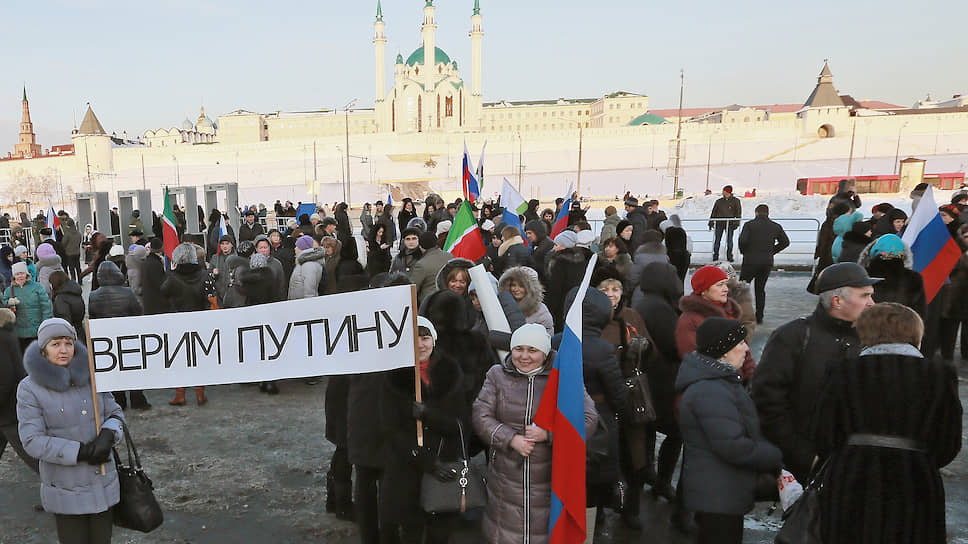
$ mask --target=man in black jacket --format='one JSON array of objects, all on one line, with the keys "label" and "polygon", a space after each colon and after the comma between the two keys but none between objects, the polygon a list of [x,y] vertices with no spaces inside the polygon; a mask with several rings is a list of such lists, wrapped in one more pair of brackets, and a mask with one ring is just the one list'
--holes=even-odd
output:
[{"label": "man in black jacket", "polygon": [[546,265],[547,257],[555,245],[552,240],[548,238],[548,234],[544,222],[540,220],[528,221],[525,225],[525,233],[529,242],[532,256],[541,281],[543,285],[547,286],[546,279]]},{"label": "man in black jacket", "polygon": [[239,228],[239,242],[246,241],[253,241],[257,236],[266,234],[262,226],[256,219],[255,213],[250,210],[245,212],[243,224]]},{"label": "man in black jacket", "polygon": [[[731,185],[725,185],[722,191],[722,196],[714,204],[708,225],[711,230],[715,229],[712,257],[713,262],[718,260],[721,241],[725,231],[726,233],[726,254],[728,262],[733,262],[733,234],[740,224],[739,220],[742,216],[742,204],[732,193],[733,189]],[[732,221],[714,220],[725,218],[736,218]]]},{"label": "man in black jacket", "polygon": [[774,263],[774,255],[791,245],[788,236],[779,224],[769,219],[769,207],[765,204],[760,204],[755,209],[756,217],[744,225],[739,236],[738,245],[740,251],[743,255],[740,277],[741,281],[747,281],[754,285],[756,316],[757,323],[762,323],[765,305],[765,286]]},{"label": "man in black jacket", "polygon": [[839,263],[825,268],[817,278],[817,289],[820,293],[820,302],[812,315],[793,320],[774,331],[766,345],[752,380],[752,393],[765,437],[782,449],[785,467],[801,482],[807,482],[817,450],[812,440],[812,415],[829,366],[843,363],[859,355],[860,343],[854,324],[863,310],[874,304],[872,285],[881,279],[869,277],[864,269],[856,263]]},{"label": "man in black jacket", "polygon": [[144,314],[149,315],[167,313],[172,311],[169,299],[161,294],[161,286],[166,278],[165,271],[163,242],[161,238],[156,237],[151,239],[148,247],[149,251],[142,266],[142,285]]}]

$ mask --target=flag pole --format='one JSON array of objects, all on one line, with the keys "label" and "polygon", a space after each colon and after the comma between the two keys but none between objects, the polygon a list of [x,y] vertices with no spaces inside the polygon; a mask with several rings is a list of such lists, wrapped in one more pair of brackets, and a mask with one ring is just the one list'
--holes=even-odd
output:
[{"label": "flag pole", "polygon": [[[97,387],[96,388],[94,358],[92,348],[92,341],[90,332],[89,319],[84,319],[84,328],[86,336],[86,344],[88,355],[90,381],[92,396],[93,415],[95,420],[96,436],[100,433],[101,429],[100,414]],[[100,475],[106,475],[105,464],[100,464]]]},{"label": "flag pole", "polygon": [[[412,315],[412,322],[414,338],[414,353],[415,393],[415,399],[418,403],[422,402],[421,379],[419,365],[419,350],[418,346],[419,338],[419,334],[417,322],[417,289],[416,285],[411,285]],[[417,444],[418,448],[423,446],[423,431],[422,420],[416,419]]]}]

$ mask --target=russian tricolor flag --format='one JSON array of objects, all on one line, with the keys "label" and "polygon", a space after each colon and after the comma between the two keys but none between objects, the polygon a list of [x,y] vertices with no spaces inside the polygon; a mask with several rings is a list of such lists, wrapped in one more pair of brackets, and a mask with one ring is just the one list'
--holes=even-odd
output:
[{"label": "russian tricolor flag", "polygon": [[51,203],[49,205],[46,216],[46,227],[52,229],[52,233],[56,233],[56,229],[60,227],[60,222],[58,217],[55,212]]},{"label": "russian tricolor flag", "polygon": [[462,191],[465,199],[472,203],[476,202],[480,197],[480,189],[474,173],[474,169],[470,159],[468,149],[465,141],[464,148],[462,175]]},{"label": "russian tricolor flag", "polygon": [[932,187],[930,185],[925,191],[901,239],[911,247],[913,255],[913,269],[922,275],[927,301],[930,303],[945,282],[961,255],[961,250],[950,234],[940,215],[937,204],[934,199]]},{"label": "russian tricolor flag", "polygon": [[552,231],[550,235],[552,240],[561,232],[567,228],[569,213],[571,206],[571,197],[573,193],[573,186],[570,185],[565,199],[552,227]]},{"label": "russian tricolor flag", "polygon": [[551,512],[549,526],[550,544],[572,544],[585,542],[586,536],[586,447],[584,401],[585,391],[584,387],[582,345],[582,306],[598,256],[593,253],[572,305],[568,311],[560,345],[549,378],[533,421],[537,425],[552,433],[554,437],[552,448],[552,483]]},{"label": "russian tricolor flag", "polygon": [[221,238],[229,234],[226,223],[224,214],[220,214],[219,223],[219,240],[217,252],[219,254],[221,254]]}]

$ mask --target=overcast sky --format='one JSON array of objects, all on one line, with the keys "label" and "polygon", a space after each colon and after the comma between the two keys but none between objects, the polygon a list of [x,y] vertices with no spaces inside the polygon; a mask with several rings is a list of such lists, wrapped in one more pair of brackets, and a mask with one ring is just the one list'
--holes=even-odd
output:
[{"label": "overcast sky", "polygon": [[[653,110],[677,106],[680,68],[685,70],[685,107],[803,102],[811,91],[825,58],[829,58],[836,88],[859,99],[878,99],[908,106],[930,93],[934,99],[968,92],[968,44],[964,24],[968,17],[968,3],[949,0],[919,5],[895,0],[782,2],[755,0],[737,3],[703,0],[675,2],[543,0],[481,0],[484,32],[484,100],[594,97],[617,89],[648,94]],[[19,132],[21,86],[26,82],[37,139],[44,147],[68,142],[74,114],[79,121],[89,101],[107,131],[137,135],[147,129],[177,125],[187,116],[195,118],[202,103],[211,117],[239,108],[262,112],[340,107],[354,97],[360,106],[371,106],[374,99],[373,25],[376,0],[157,0],[153,2],[118,2],[111,0],[39,0],[35,2],[5,2],[0,47],[5,53],[0,75],[0,105],[0,154],[11,150]],[[466,83],[470,78],[470,18],[474,0],[437,0],[437,45],[457,61]],[[392,63],[397,51],[407,57],[420,43],[423,0],[384,0],[383,8],[387,37],[387,84],[392,83]]]}]

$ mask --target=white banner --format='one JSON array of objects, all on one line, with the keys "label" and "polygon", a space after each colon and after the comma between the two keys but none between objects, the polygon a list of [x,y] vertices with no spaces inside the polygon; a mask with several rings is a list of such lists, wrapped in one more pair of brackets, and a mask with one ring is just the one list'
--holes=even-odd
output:
[{"label": "white banner", "polygon": [[90,326],[97,390],[101,392],[256,382],[312,376],[376,372],[414,365],[414,286],[390,287],[240,308],[91,320]]}]

